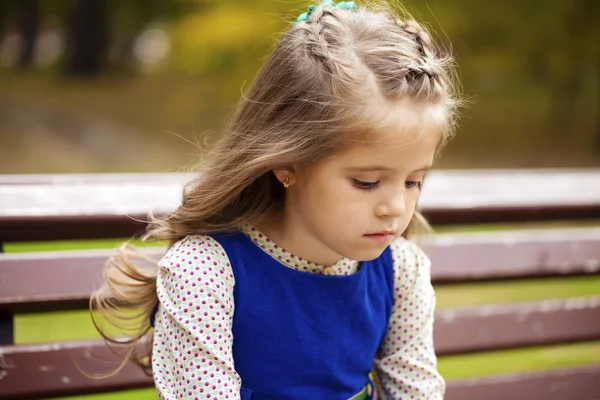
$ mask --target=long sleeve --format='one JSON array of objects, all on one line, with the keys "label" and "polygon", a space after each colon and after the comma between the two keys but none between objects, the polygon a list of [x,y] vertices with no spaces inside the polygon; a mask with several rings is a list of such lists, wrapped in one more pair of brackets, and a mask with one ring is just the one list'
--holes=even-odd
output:
[{"label": "long sleeve", "polygon": [[430,261],[418,246],[408,240],[400,239],[392,243],[392,254],[394,266],[394,303],[387,333],[374,364],[376,375],[380,383],[379,394],[381,399],[413,399],[434,400],[443,399],[446,384],[437,370],[437,362],[433,344],[433,328],[435,304],[435,296],[430,277]]},{"label": "long sleeve", "polygon": [[227,256],[220,245],[212,238],[205,236],[190,236],[175,244],[160,262],[157,280],[157,292],[160,304],[155,323],[152,366],[157,392],[161,399],[240,399],[241,380],[234,368],[232,353],[232,323],[234,308],[233,292],[234,278]]}]

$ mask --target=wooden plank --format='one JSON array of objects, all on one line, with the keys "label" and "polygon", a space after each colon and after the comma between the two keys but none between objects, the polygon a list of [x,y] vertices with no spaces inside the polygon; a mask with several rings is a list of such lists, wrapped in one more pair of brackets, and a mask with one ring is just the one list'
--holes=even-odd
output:
[{"label": "wooden plank", "polygon": [[570,369],[532,372],[528,373],[496,376],[448,382],[445,400],[528,400],[600,400],[600,366],[595,365]]},{"label": "wooden plank", "polygon": [[100,380],[87,377],[78,368],[90,375],[97,375],[110,373],[118,367],[120,360],[106,348],[103,341],[98,340],[82,341],[0,347],[0,399],[44,399],[70,395],[108,392],[120,390],[149,387],[153,386],[152,379],[133,363],[129,363],[119,374],[114,377]]},{"label": "wooden plank", "polygon": [[416,239],[426,252],[432,263],[432,278],[436,283],[484,280],[515,279],[569,275],[594,274],[600,273],[600,227],[589,228],[504,231],[488,233],[460,233],[436,235],[422,240]]},{"label": "wooden plank", "polygon": [[[571,229],[512,231],[484,234],[475,233],[439,235],[424,241],[423,245],[432,262],[432,278],[435,283],[482,280],[512,279],[516,278],[600,273],[600,227]],[[0,254],[0,310],[16,312],[46,311],[85,308],[94,284],[98,282],[107,259],[112,254],[112,250],[87,251]],[[143,251],[158,260],[164,253],[164,248],[148,248]],[[56,279],[56,277],[69,277],[69,279]]]},{"label": "wooden plank", "polygon": [[[19,184],[19,177],[0,177],[0,204],[0,242],[15,241],[132,236],[144,225],[130,221],[129,215],[142,220],[149,210],[168,212],[177,206],[182,186],[191,174],[108,175],[54,176],[45,180],[38,176],[22,178],[25,183]],[[503,170],[433,171],[428,179],[420,203],[421,209],[434,224],[470,224],[475,223],[600,218],[600,169],[578,170]]]},{"label": "wooden plank", "polygon": [[66,174],[0,174],[0,185],[25,185],[40,184],[49,185],[72,184],[83,185],[101,183],[110,183],[108,184],[123,183],[154,182],[184,182],[193,178],[195,173],[94,173],[90,174],[68,173]]},{"label": "wooden plank", "polygon": [[[528,303],[487,305],[475,307],[437,310],[434,330],[436,349],[439,354],[462,353],[540,344],[547,344],[596,339],[600,339],[600,297],[550,300]],[[1,286],[0,310],[18,312],[86,308],[91,290],[103,266],[103,260],[95,256],[84,258],[74,258],[79,261],[75,264],[67,263],[65,258],[53,257],[51,253],[45,253],[48,255],[46,272],[28,273],[26,264],[13,264],[11,269],[12,277],[24,272],[29,279],[14,279]],[[149,254],[160,255],[162,249],[152,249]],[[57,276],[68,276],[70,279],[56,279]],[[57,275],[57,269],[61,270],[64,275]]]},{"label": "wooden plank", "polygon": [[[102,281],[102,272],[109,257],[114,251],[108,250],[92,250],[90,251],[56,252],[30,253],[0,254],[0,311],[9,311],[14,313],[84,309],[88,307],[91,292]],[[164,247],[142,249],[145,254],[159,260],[165,252]]]},{"label": "wooden plank", "polygon": [[0,242],[50,241],[55,240],[88,239],[123,238],[138,237],[145,231],[146,225],[146,215],[142,214],[112,215],[83,215],[63,216],[25,217],[0,217]]},{"label": "wooden plank", "polygon": [[[105,392],[146,387],[152,387],[152,380],[133,364],[129,364],[123,371],[113,378],[106,380],[96,380],[88,378],[77,369],[77,365],[89,374],[102,374],[112,371],[118,364],[118,359],[107,350],[103,342],[97,340],[0,347],[0,367],[3,374],[0,399],[27,399],[52,398],[70,395]],[[563,370],[543,371],[478,378],[448,382],[445,400],[503,400],[507,399],[518,400],[542,399],[547,400],[598,400],[600,391],[600,366],[590,366]]]},{"label": "wooden plank", "polygon": [[526,303],[499,304],[453,309],[441,309],[436,312],[434,328],[434,341],[437,355],[504,349],[518,347],[600,339],[600,297],[581,298],[557,299]]}]

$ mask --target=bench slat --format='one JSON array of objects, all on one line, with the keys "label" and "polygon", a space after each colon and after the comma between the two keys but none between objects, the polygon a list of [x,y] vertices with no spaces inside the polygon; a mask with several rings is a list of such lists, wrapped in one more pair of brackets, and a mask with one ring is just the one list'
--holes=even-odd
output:
[{"label": "bench slat", "polygon": [[436,312],[434,328],[434,341],[437,354],[454,354],[490,350],[496,350],[535,345],[541,345],[600,339],[600,297],[586,297],[584,298],[554,299],[527,303],[499,304],[453,309],[441,309]]},{"label": "bench slat", "polygon": [[[124,238],[141,236],[145,230],[147,217],[145,213],[111,214],[54,215],[34,216],[0,216],[0,243],[13,242],[42,241],[84,239]],[[556,205],[522,207],[518,206],[494,207],[480,207],[453,209],[422,206],[421,210],[429,222],[435,226],[450,225],[458,225],[508,222],[600,219],[600,200],[598,204],[566,206]]]},{"label": "bench slat", "polygon": [[529,400],[533,399],[556,400],[598,400],[600,396],[600,365],[568,369],[505,375],[448,382],[445,400],[478,400],[482,399],[489,400]]},{"label": "bench slat", "polygon": [[[105,380],[96,380],[86,377],[77,369],[76,364],[88,373],[99,374],[110,372],[118,365],[118,359],[108,351],[101,340],[91,340],[59,343],[0,347],[0,365],[5,373],[2,379],[3,389],[0,393],[0,399],[28,399],[51,398],[70,395],[106,392],[138,388],[151,387],[153,381],[134,365],[130,364],[115,377]],[[447,383],[446,400],[529,400],[533,394],[546,400],[597,400],[600,392],[600,366],[588,366],[562,370],[539,371],[521,374],[511,374],[454,381]],[[35,388],[30,382],[36,382]]]},{"label": "bench slat", "polygon": [[[106,175],[99,177],[83,175],[47,178],[23,177],[24,183],[19,184],[18,177],[0,177],[0,242],[109,237],[128,237],[140,232],[144,224],[130,220],[129,215],[142,220],[150,209],[168,211],[177,206],[183,184],[191,175],[174,173],[170,174],[130,175],[125,177]],[[502,170],[432,171],[419,203],[423,211],[433,224],[471,224],[476,223],[600,218],[600,169],[566,170]]]},{"label": "bench slat", "polygon": [[[94,289],[102,281],[102,272],[109,257],[113,253],[112,249],[87,251],[0,254],[0,311],[9,311],[13,313],[26,312],[56,311],[84,309],[88,307],[89,298]],[[158,260],[164,253],[164,247],[143,249],[145,254]],[[67,277],[69,279],[56,279],[56,276]]]},{"label": "bench slat", "polygon": [[77,366],[89,374],[104,374],[114,371],[119,364],[119,359],[106,348],[103,341],[98,340],[0,347],[0,365],[3,375],[1,381],[0,399],[30,399],[51,398],[70,395],[96,393],[148,387],[152,387],[152,379],[144,374],[140,368],[130,363],[117,375],[109,379],[100,380],[89,378],[81,373]]},{"label": "bench slat", "polygon": [[126,173],[120,172],[118,173],[76,173],[54,174],[0,174],[0,185],[53,185],[70,184],[85,185],[101,183],[107,183],[111,184],[120,183],[159,182],[169,183],[178,182],[182,184],[187,181],[192,179],[195,175],[194,173]]},{"label": "bench slat", "polygon": [[[522,278],[526,277],[587,274],[600,273],[600,228],[569,229],[504,232],[485,234],[478,233],[437,235],[422,244],[432,261],[432,278],[435,283],[481,280]],[[95,250],[88,251],[0,254],[0,311],[23,312],[78,309],[85,308],[94,285],[99,282],[104,265],[113,250]],[[164,248],[150,248],[143,251],[158,260],[164,252]],[[69,279],[54,280],[54,276],[68,276]]]},{"label": "bench slat", "polygon": [[0,243],[13,242],[43,241],[82,239],[104,239],[138,237],[144,233],[147,224],[143,221],[148,220],[145,214],[114,215],[100,215],[56,216],[30,217],[26,216],[14,217],[0,217]]},{"label": "bench slat", "polygon": [[512,279],[600,273],[600,227],[589,228],[505,231],[489,233],[473,233],[436,235],[421,244],[432,262],[432,278],[436,283],[451,282],[464,282],[482,280]]}]

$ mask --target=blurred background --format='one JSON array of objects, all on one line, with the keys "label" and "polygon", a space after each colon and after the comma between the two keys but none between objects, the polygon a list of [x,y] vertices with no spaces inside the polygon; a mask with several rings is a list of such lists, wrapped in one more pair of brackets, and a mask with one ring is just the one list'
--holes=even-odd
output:
[{"label": "blurred background", "polygon": [[[304,0],[0,0],[0,174],[126,172],[177,172],[196,162],[200,153],[196,146],[208,136],[218,134],[278,36],[310,3]],[[452,45],[468,107],[462,110],[461,127],[440,160],[440,168],[600,167],[600,0],[509,0],[485,2],[473,0],[404,0],[404,5],[420,21],[425,21],[446,46]],[[447,380],[519,371],[568,367],[600,362],[600,341],[441,357],[439,370]],[[439,308],[600,295],[600,275],[461,284],[436,287]],[[31,343],[99,337],[86,310],[14,315],[15,343]],[[113,248],[122,240],[104,239],[4,244],[5,253]],[[74,400],[155,398],[153,388],[117,394],[70,398]],[[600,226],[597,221],[559,222],[558,227],[575,225]],[[460,227],[456,230],[503,230],[506,226]]]},{"label": "blurred background", "polygon": [[[210,134],[217,134],[280,33],[309,3],[295,0],[17,0],[0,2],[0,173],[26,173],[176,171],[196,161],[198,151],[194,145]],[[463,112],[461,129],[441,159],[441,168],[506,167],[579,167],[600,165],[600,2],[593,0],[508,0],[482,3],[474,0],[407,0],[403,3],[418,20],[427,21],[440,40],[453,46],[465,94],[472,102]]]}]

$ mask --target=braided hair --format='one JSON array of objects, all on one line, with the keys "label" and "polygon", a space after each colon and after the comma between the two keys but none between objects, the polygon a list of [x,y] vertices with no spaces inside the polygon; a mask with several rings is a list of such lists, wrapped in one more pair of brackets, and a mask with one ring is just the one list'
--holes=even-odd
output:
[{"label": "braided hair", "polygon": [[[453,58],[434,43],[430,34],[425,27],[409,16],[403,19],[387,4],[375,3],[381,11],[375,12],[364,6],[351,10],[341,9],[323,4],[316,6],[304,21],[295,24],[289,33],[289,40],[299,47],[299,52],[318,63],[322,72],[329,76],[329,83],[335,86],[346,77],[356,76],[351,70],[362,71],[364,79],[370,74],[383,97],[390,101],[408,98],[418,103],[442,104],[448,112],[449,128],[453,126],[453,118],[455,110],[460,102],[454,88]],[[354,84],[358,84],[369,79],[354,80]],[[453,133],[450,128],[448,134]],[[336,81],[336,76],[341,78]]]}]

